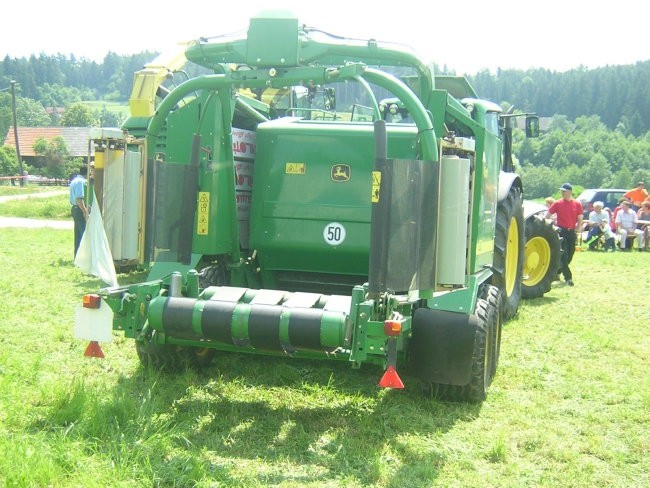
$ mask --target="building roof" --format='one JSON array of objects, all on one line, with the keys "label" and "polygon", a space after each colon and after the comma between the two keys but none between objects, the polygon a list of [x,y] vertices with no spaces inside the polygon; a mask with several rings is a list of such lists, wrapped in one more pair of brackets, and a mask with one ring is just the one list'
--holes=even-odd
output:
[{"label": "building roof", "polygon": [[[21,157],[36,157],[33,146],[39,138],[43,138],[49,141],[58,136],[63,138],[72,157],[88,157],[89,151],[90,127],[18,127],[19,144]],[[12,125],[9,129],[4,141],[5,145],[15,146],[14,129]],[[90,151],[91,157],[94,153],[94,145],[90,144]]]}]

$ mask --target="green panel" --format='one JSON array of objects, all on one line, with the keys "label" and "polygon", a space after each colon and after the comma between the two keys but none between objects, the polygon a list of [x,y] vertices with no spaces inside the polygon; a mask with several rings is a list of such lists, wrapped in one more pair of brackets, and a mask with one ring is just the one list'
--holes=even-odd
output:
[{"label": "green panel", "polygon": [[[474,196],[477,203],[474,215],[479,215],[477,222],[476,260],[472,268],[475,272],[493,264],[494,237],[496,222],[496,214],[501,151],[501,143],[497,136],[484,130],[485,138],[477,138],[477,150],[483,150],[485,155],[480,180],[475,189],[481,193]],[[478,147],[483,139],[485,147]]]},{"label": "green panel", "polygon": [[[251,248],[257,250],[262,270],[291,270],[323,273],[367,275],[370,228],[371,173],[374,163],[374,134],[372,125],[348,123],[331,124],[290,119],[259,124],[257,134],[257,155],[255,163],[251,218]],[[416,130],[413,126],[396,126],[389,126],[388,157],[414,158]],[[337,243],[337,233],[345,230],[345,239]],[[334,245],[328,244],[325,239],[329,230]],[[340,224],[338,230],[332,223]],[[349,180],[344,176],[349,172]]]},{"label": "green panel", "polygon": [[280,13],[274,18],[252,18],[249,25],[246,59],[248,64],[259,66],[298,66],[299,22],[297,18],[291,18],[290,14],[284,15]]}]

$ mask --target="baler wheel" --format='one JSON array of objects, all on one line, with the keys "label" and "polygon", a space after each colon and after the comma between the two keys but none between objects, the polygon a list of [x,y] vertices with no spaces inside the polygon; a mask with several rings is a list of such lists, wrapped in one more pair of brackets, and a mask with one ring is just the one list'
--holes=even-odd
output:
[{"label": "baler wheel", "polygon": [[190,347],[174,345],[161,345],[150,342],[140,341],[136,341],[136,350],[141,363],[145,367],[150,367],[154,369],[169,372],[175,372],[190,368],[193,369],[199,369],[209,366],[215,356],[216,350],[208,348]]},{"label": "baler wheel", "polygon": [[224,286],[230,284],[230,278],[228,269],[224,262],[220,260],[219,261],[202,269],[199,276],[199,286],[204,289],[210,286]]},{"label": "baler wheel", "polygon": [[472,368],[470,384],[460,386],[435,383],[431,384],[431,391],[435,397],[448,401],[478,403],[483,401],[487,396],[487,391],[492,379],[492,367],[494,363],[493,353],[494,349],[493,340],[495,333],[494,329],[498,322],[499,311],[486,300],[478,298],[475,313],[477,320],[477,326],[472,357]]},{"label": "baler wheel", "polygon": [[490,371],[490,382],[495,374],[498,366],[500,355],[500,346],[502,331],[502,325],[499,311],[502,304],[500,304],[502,297],[499,289],[492,285],[485,284],[481,289],[480,294],[480,298],[482,298],[488,302],[490,306],[490,313],[489,320],[495,322],[489,326],[492,334],[491,346],[492,344]]}]

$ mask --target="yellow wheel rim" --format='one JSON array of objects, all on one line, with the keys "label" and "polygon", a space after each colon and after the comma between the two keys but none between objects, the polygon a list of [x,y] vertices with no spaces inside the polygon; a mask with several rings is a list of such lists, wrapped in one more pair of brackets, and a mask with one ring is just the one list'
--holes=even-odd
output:
[{"label": "yellow wheel rim", "polygon": [[547,240],[541,237],[535,237],[526,243],[524,257],[523,284],[528,287],[536,286],[545,277],[547,273],[551,255],[551,250]]},{"label": "yellow wheel rim", "polygon": [[509,226],[507,240],[505,262],[505,270],[504,274],[505,278],[505,290],[507,297],[511,296],[515,286],[517,278],[517,270],[519,258],[519,233],[518,224],[515,218],[512,217]]}]

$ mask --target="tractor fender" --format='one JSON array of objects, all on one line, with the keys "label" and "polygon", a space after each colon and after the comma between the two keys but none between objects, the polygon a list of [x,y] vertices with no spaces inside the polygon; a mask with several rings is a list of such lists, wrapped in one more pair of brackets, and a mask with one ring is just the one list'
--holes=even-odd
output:
[{"label": "tractor fender", "polygon": [[524,200],[523,204],[524,214],[524,221],[528,220],[529,218],[539,214],[545,214],[540,216],[543,218],[548,209],[545,205],[532,201],[528,200]]},{"label": "tractor fender", "polygon": [[501,202],[507,198],[512,187],[515,186],[522,188],[522,183],[521,179],[519,175],[515,173],[500,171],[499,182],[497,201]]}]

